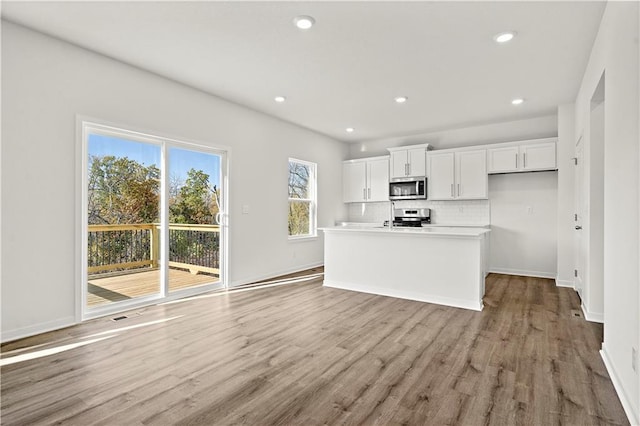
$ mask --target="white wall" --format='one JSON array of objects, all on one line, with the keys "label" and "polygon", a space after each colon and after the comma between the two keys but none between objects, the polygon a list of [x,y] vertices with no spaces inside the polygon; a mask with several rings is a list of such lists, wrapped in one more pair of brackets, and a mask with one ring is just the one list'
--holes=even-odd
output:
[{"label": "white wall", "polygon": [[557,236],[557,171],[544,172],[489,175],[489,197],[491,204],[490,264],[489,271],[494,272],[552,278],[556,277],[557,269],[556,240]]},{"label": "white wall", "polygon": [[388,155],[387,148],[422,143],[429,143],[436,149],[442,149],[512,141],[551,137],[557,136],[557,118],[555,114],[546,116],[512,121],[464,127],[453,129],[447,129],[426,133],[408,136],[382,139],[350,144],[350,158],[361,158],[379,155]]},{"label": "white wall", "polygon": [[559,286],[574,287],[574,276],[573,272],[575,267],[574,240],[575,236],[574,224],[574,177],[575,173],[573,159],[575,152],[576,139],[575,132],[575,104],[559,105],[558,112],[558,132],[557,153],[558,175],[557,204],[558,208],[557,215],[557,276],[556,281]]},{"label": "white wall", "polygon": [[[232,285],[323,263],[323,235],[314,241],[289,242],[287,238],[287,158],[293,157],[318,163],[318,226],[329,225],[347,216],[341,193],[341,161],[346,158],[347,149],[344,144],[72,45],[3,21],[2,26],[2,237],[2,339],[15,338],[75,322],[75,274],[79,261],[74,254],[78,225],[75,220],[75,189],[78,178],[75,169],[75,121],[78,114],[216,146],[231,146],[229,219],[230,231],[229,280]],[[249,215],[241,215],[241,205],[250,205]]]},{"label": "white wall", "polygon": [[[639,98],[638,75],[638,2],[608,2],[581,85],[576,102],[576,135],[581,134],[589,127],[589,117],[592,97],[602,74],[606,70],[604,166],[604,339],[602,351],[603,358],[632,424],[640,423],[640,401],[638,373],[631,368],[632,347],[638,348],[640,332],[639,318],[640,306],[638,261],[639,257],[639,159],[638,104]],[[589,149],[588,137],[585,141],[585,152]]]}]

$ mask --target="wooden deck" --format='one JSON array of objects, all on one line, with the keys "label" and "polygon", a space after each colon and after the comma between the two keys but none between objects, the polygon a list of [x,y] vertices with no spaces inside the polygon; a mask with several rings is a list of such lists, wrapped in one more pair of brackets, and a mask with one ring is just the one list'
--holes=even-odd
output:
[{"label": "wooden deck", "polygon": [[[114,276],[103,278],[90,278],[88,284],[87,304],[91,307],[138,297],[152,295],[159,292],[160,274],[160,270],[156,269],[146,271]],[[170,268],[169,271],[169,290],[174,291],[206,284],[210,284],[219,282],[219,278],[215,276],[203,274],[192,274],[186,271]]]}]

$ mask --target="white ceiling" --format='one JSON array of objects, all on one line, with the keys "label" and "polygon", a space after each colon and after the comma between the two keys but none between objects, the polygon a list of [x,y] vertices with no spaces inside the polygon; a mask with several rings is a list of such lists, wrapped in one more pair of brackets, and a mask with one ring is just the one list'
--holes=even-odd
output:
[{"label": "white ceiling", "polygon": [[[554,114],[558,104],[574,102],[604,8],[603,2],[360,2],[16,2],[2,1],[2,17],[181,82],[210,93],[341,140],[360,141]],[[317,25],[305,32],[292,25],[293,18],[302,14],[314,16]],[[491,36],[505,30],[516,30],[519,35],[507,45],[497,45]],[[401,106],[392,100],[397,95],[408,95],[409,101]],[[525,104],[515,107],[509,102],[516,97],[526,98]],[[288,97],[283,104],[273,102],[276,94]],[[344,130],[351,126],[357,130],[349,135]]]}]

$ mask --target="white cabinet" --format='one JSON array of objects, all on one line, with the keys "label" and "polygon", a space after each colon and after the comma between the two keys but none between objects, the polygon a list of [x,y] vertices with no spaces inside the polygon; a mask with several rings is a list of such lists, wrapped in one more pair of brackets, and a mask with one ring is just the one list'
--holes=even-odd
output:
[{"label": "white cabinet", "polygon": [[509,147],[491,148],[487,149],[488,165],[488,173],[503,173],[518,172],[519,146],[507,146]]},{"label": "white cabinet", "polygon": [[486,164],[486,149],[478,150],[463,150],[457,151],[449,150],[438,152],[428,153],[428,199],[433,200],[487,199],[488,195],[488,186]]},{"label": "white cabinet", "polygon": [[412,176],[426,176],[426,153],[428,148],[428,144],[423,144],[397,148],[388,148],[391,154],[390,167],[390,177],[392,178]]},{"label": "white cabinet", "polygon": [[553,170],[557,168],[556,153],[556,142],[550,142],[548,143],[542,143],[527,145],[522,145],[520,149],[523,159],[523,163],[522,167],[524,171],[539,170]]},{"label": "white cabinet", "polygon": [[553,170],[557,169],[556,156],[556,144],[555,139],[547,139],[542,142],[524,142],[508,144],[497,144],[487,149],[488,163],[488,173],[509,173],[544,170]]},{"label": "white cabinet", "polygon": [[343,202],[365,202],[388,201],[389,171],[389,156],[355,160],[350,160],[343,162]]},{"label": "white cabinet", "polygon": [[452,151],[445,153],[429,153],[428,158],[429,166],[428,187],[427,198],[431,200],[445,200],[454,199],[454,194],[453,190],[455,178],[455,155]]},{"label": "white cabinet", "polygon": [[343,202],[351,202],[366,201],[366,162],[362,161],[348,161],[343,163]]},{"label": "white cabinet", "polygon": [[488,176],[486,166],[486,150],[461,151],[456,153],[456,193],[458,199],[484,199],[488,198]]}]

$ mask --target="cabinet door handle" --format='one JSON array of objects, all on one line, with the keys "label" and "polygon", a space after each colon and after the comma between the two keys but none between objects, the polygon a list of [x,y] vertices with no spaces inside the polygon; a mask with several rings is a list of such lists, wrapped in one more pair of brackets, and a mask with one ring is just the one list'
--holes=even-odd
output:
[{"label": "cabinet door handle", "polygon": [[451,187],[451,196],[453,199],[454,195],[454,185],[452,182]]},{"label": "cabinet door handle", "polygon": [[459,184],[457,184],[458,188],[457,187],[458,191],[458,198],[461,194],[461,185]]},{"label": "cabinet door handle", "polygon": [[526,153],[523,153],[523,168],[526,168]]},{"label": "cabinet door handle", "polygon": [[515,167],[517,170],[518,166],[518,153],[516,153],[515,156]]},{"label": "cabinet door handle", "polygon": [[407,175],[410,176],[411,174],[411,163],[407,163],[407,171],[408,169]]},{"label": "cabinet door handle", "polygon": [[407,163],[405,163],[405,176],[409,176],[409,164]]},{"label": "cabinet door handle", "polygon": [[368,199],[371,199],[371,188],[368,188]]},{"label": "cabinet door handle", "polygon": [[363,188],[363,199],[366,200],[366,188]]}]

